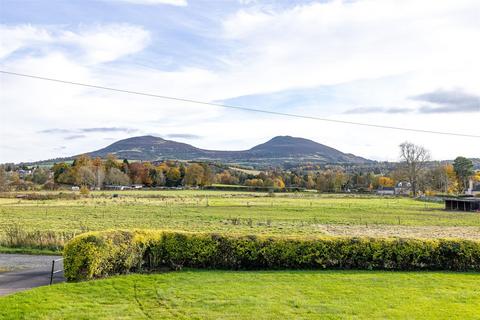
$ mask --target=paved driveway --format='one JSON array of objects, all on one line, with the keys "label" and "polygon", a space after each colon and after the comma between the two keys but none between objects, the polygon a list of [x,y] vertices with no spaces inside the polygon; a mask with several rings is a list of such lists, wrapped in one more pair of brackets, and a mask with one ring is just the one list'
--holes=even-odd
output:
[{"label": "paved driveway", "polygon": [[[48,285],[50,281],[50,273],[52,264],[52,260],[62,258],[59,256],[23,255],[17,254],[0,254],[0,271],[8,270],[5,272],[0,272],[0,296],[40,286]],[[57,273],[54,279],[54,283],[64,282],[63,273]],[[55,269],[58,270],[63,269],[63,265],[61,261],[55,264]]]}]

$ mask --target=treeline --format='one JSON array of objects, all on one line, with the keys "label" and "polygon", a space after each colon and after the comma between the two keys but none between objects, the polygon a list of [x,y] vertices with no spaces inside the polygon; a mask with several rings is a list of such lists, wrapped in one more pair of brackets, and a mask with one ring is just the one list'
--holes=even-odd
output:
[{"label": "treeline", "polygon": [[392,179],[370,173],[361,173],[347,174],[341,168],[313,171],[287,171],[279,169],[274,169],[254,174],[236,168],[214,163],[167,161],[154,163],[150,162],[130,162],[126,159],[122,161],[110,155],[104,160],[98,158],[92,159],[87,156],[80,156],[70,164],[64,162],[56,164],[52,167],[54,183],[59,184],[86,186],[90,188],[101,188],[107,186],[117,186],[137,184],[149,187],[175,187],[186,186],[190,187],[207,186],[214,184],[231,185],[239,185],[253,187],[262,187],[276,189],[295,188],[316,189],[323,192],[340,192],[352,188],[362,191],[369,191],[382,185],[389,186],[395,184]]},{"label": "treeline", "polygon": [[137,184],[149,187],[155,187],[162,186],[175,187],[183,185],[198,186],[210,185],[213,181],[213,175],[209,165],[205,163],[191,163],[187,164],[176,161],[166,161],[158,164],[154,164],[150,162],[130,162],[125,159],[122,162],[110,154],[105,160],[98,158],[93,159],[84,155],[75,159],[71,165],[64,162],[55,164],[52,168],[54,182],[58,184],[63,184],[94,187],[100,188],[107,185],[116,186],[123,186],[133,184]]},{"label": "treeline", "polygon": [[0,165],[0,191],[23,190],[32,190],[40,188],[45,189],[53,189],[55,184],[53,180],[51,171],[47,168],[37,168],[31,169],[20,167],[20,168],[12,164]]},{"label": "treeline", "polygon": [[0,165],[0,191],[42,189],[55,189],[62,185],[81,186],[90,189],[111,186],[128,186],[134,184],[150,187],[205,187],[213,184],[242,186],[280,190],[301,189],[315,189],[321,192],[371,192],[378,189],[393,187],[401,187],[404,194],[409,194],[413,183],[416,191],[425,194],[435,194],[439,193],[450,194],[462,193],[466,190],[470,179],[480,182],[480,172],[474,172],[472,162],[468,159],[459,156],[453,164],[437,163],[422,166],[417,164],[413,173],[407,162],[401,162],[393,169],[382,171],[347,171],[343,166],[331,166],[327,168],[310,167],[292,168],[288,170],[277,168],[257,172],[218,163],[169,161],[155,162],[130,162],[126,159],[121,160],[110,154],[106,159],[93,158],[83,155],[75,159],[72,163],[62,162],[54,164],[51,168],[40,168],[17,167],[13,165]]}]

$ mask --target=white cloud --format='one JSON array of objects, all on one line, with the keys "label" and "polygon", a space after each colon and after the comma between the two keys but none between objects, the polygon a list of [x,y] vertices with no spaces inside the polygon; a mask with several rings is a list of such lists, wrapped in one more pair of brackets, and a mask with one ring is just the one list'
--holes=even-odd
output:
[{"label": "white cloud", "polygon": [[141,51],[150,43],[150,33],[141,27],[127,24],[108,24],[106,25],[82,26],[74,30],[66,30],[59,26],[44,26],[22,25],[12,26],[0,25],[0,58],[8,58],[18,50],[23,49],[31,50],[36,57],[55,52],[61,52],[74,58],[81,63],[94,64],[112,61],[116,60],[121,57]]},{"label": "white cloud", "polygon": [[51,41],[51,37],[48,31],[43,28],[39,28],[29,25],[14,26],[0,25],[0,59],[4,58],[19,49],[27,45],[33,46],[39,43],[46,43]]},{"label": "white cloud", "polygon": [[64,32],[57,38],[60,42],[77,46],[82,49],[88,61],[95,63],[107,62],[116,60],[121,57],[141,51],[147,46],[150,40],[149,32],[140,27],[123,24],[114,24],[112,25],[102,25],[91,28],[86,28],[76,32]]},{"label": "white cloud", "polygon": [[[231,49],[221,56],[212,51],[212,60],[222,60],[221,67],[204,68],[188,65],[175,70],[155,70],[128,63],[110,64],[104,62],[118,62],[123,57],[145,52],[153,42],[150,33],[156,31],[129,24],[113,24],[72,27],[20,25],[0,27],[0,62],[11,71],[171,96],[211,101],[246,95],[350,83],[341,93],[344,101],[291,106],[288,112],[336,118],[348,121],[366,122],[425,129],[472,133],[479,120],[476,114],[362,114],[342,114],[347,108],[381,106],[417,109],[420,102],[408,98],[441,89],[459,88],[474,95],[480,95],[480,64],[479,21],[474,18],[480,9],[478,1],[376,1],[358,1],[317,3],[276,11],[265,11],[257,6],[226,17],[221,30],[214,30],[208,38],[226,45]],[[478,156],[478,151],[472,149],[468,139],[390,131],[227,111],[217,108],[76,87],[1,75],[0,111],[1,125],[0,161],[35,160],[75,154],[102,147],[106,144],[104,138],[120,139],[130,135],[124,132],[102,133],[66,142],[63,134],[39,135],[35,132],[55,128],[120,127],[139,128],[138,134],[179,132],[202,136],[199,147],[234,149],[248,148],[275,135],[286,134],[306,137],[345,151],[368,157],[396,160],[398,143],[407,139],[428,146],[437,159],[452,158],[457,155]],[[8,148],[29,145],[13,152]],[[55,146],[65,146],[61,151]]]},{"label": "white cloud", "polygon": [[187,0],[110,0],[113,1],[123,2],[141,5],[158,5],[163,4],[177,6],[187,6]]},{"label": "white cloud", "polygon": [[[256,8],[237,12],[224,22],[224,37],[233,41],[240,47],[235,64],[238,76],[256,74],[251,83],[259,90],[270,91],[296,87],[327,85],[415,72],[432,72],[446,74],[461,70],[462,77],[455,77],[455,85],[473,87],[478,91],[480,86],[476,80],[479,70],[480,42],[476,41],[480,33],[480,25],[477,14],[480,10],[480,2],[471,0],[447,1],[401,1],[387,0],[381,1],[365,0],[361,1],[336,1],[299,6],[283,11],[266,11]],[[433,77],[422,85],[421,91],[433,90],[442,81],[451,83],[449,79]]]}]

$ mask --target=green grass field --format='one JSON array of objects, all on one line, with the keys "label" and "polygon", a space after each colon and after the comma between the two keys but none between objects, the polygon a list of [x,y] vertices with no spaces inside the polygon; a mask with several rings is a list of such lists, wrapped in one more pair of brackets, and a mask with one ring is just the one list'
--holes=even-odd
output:
[{"label": "green grass field", "polygon": [[202,271],[181,271],[161,274],[123,276],[89,282],[61,284],[20,293],[0,299],[0,319],[7,319],[253,319],[464,319],[480,319],[480,274],[426,272],[422,273],[345,271],[274,271],[252,272]]},{"label": "green grass field", "polygon": [[[0,298],[0,319],[249,319],[253,317],[262,319],[480,319],[480,273],[330,271],[187,271],[160,274],[119,276],[106,279],[81,283],[71,283],[39,288]],[[21,244],[19,249],[0,247],[0,251],[15,252],[29,252],[29,245],[40,243],[57,243],[61,245],[72,236],[86,231],[121,228],[126,229],[141,228],[245,234],[283,235],[305,237],[328,235],[339,236],[394,236],[423,238],[452,237],[480,239],[480,214],[445,212],[442,204],[427,203],[405,198],[341,195],[323,195],[309,192],[269,194],[238,191],[175,190],[161,191],[93,192],[89,198],[44,200],[17,199],[14,193],[0,199],[0,245],[8,245],[8,240],[27,233],[31,237],[29,244]]]},{"label": "green grass field", "polygon": [[[15,225],[25,231],[44,233],[49,232],[63,233],[60,237],[67,239],[73,235],[87,231],[120,228],[130,229],[135,228],[165,229],[242,234],[262,234],[303,236],[328,235],[439,237],[457,237],[478,239],[480,235],[480,214],[444,212],[442,204],[422,202],[406,198],[384,198],[368,196],[328,195],[321,195],[314,193],[282,193],[271,196],[265,193],[188,190],[167,191],[93,192],[92,197],[73,200],[56,199],[52,200],[30,200],[11,198],[0,198],[0,244],[6,245],[7,230]],[[113,198],[114,193],[120,196]]]}]

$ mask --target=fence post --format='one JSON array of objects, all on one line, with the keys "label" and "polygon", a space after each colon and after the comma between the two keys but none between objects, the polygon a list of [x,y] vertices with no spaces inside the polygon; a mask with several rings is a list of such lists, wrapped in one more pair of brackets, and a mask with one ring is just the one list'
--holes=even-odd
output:
[{"label": "fence post", "polygon": [[55,264],[55,260],[52,260],[52,265],[50,279],[50,284],[51,286],[53,282],[54,268]]}]

